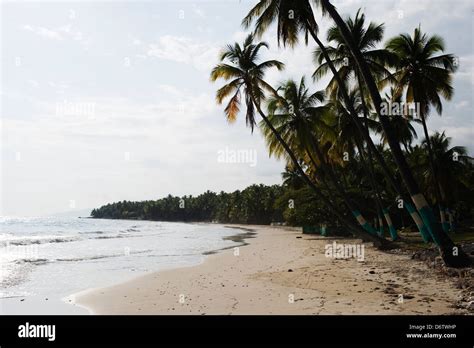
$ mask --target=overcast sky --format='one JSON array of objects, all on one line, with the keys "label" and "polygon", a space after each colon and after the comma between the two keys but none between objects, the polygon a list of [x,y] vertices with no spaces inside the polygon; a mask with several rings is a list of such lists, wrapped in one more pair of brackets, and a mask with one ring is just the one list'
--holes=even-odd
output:
[{"label": "overcast sky", "polygon": [[[1,215],[42,215],[94,207],[113,201],[154,199],[167,195],[198,194],[208,189],[216,191],[242,189],[253,183],[275,184],[281,182],[282,163],[268,157],[264,142],[258,129],[252,135],[242,120],[230,126],[223,117],[223,107],[215,104],[215,91],[222,83],[209,83],[209,73],[222,46],[246,36],[239,23],[256,1],[215,1],[93,2],[3,2],[1,20],[1,167]],[[386,24],[386,39],[401,32],[411,32],[420,24],[424,32],[440,34],[446,41],[447,52],[456,54],[460,59],[460,68],[454,79],[455,96],[445,107],[442,117],[433,114],[429,120],[429,130],[446,130],[456,145],[465,145],[474,154],[474,132],[472,127],[474,14],[471,0],[440,1],[338,0],[333,2],[344,16],[355,13],[359,7],[363,8],[368,19]],[[273,29],[265,38],[272,47],[262,58],[276,58],[287,64],[284,75],[271,70],[266,77],[272,85],[288,77],[298,78],[312,73],[311,53],[315,46],[278,50]],[[227,150],[255,150],[257,163],[220,163],[219,152]],[[324,19],[320,21],[322,39],[331,23]],[[324,81],[311,87],[322,90]]]}]

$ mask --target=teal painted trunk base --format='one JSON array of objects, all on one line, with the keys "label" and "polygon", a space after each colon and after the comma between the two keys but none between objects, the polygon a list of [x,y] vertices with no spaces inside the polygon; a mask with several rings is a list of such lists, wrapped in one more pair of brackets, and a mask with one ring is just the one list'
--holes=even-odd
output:
[{"label": "teal painted trunk base", "polygon": [[364,230],[373,235],[377,235],[379,233],[365,220],[360,212],[356,210],[357,211],[353,211],[352,213]]},{"label": "teal painted trunk base", "polygon": [[419,210],[419,212],[424,224],[427,228],[433,241],[434,241],[437,246],[441,246],[441,242],[436,236],[435,238],[435,234],[431,231],[430,226],[435,226],[433,225],[437,222],[436,221],[434,214],[432,210],[429,206],[425,206]]},{"label": "teal painted trunk base", "polygon": [[[431,234],[423,223],[423,221],[421,221],[421,225],[417,223],[417,226],[422,237],[422,238],[426,244],[432,241]],[[409,214],[411,215],[414,213],[416,213],[414,206],[407,202],[405,202],[405,206]]]}]

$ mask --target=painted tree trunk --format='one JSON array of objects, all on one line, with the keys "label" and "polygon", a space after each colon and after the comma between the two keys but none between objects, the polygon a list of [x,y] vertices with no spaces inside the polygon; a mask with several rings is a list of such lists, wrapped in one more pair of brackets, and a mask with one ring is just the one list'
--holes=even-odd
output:
[{"label": "painted tree trunk", "polygon": [[339,29],[354,58],[366,84],[380,121],[393,156],[405,184],[410,194],[411,198],[430,234],[433,239],[439,248],[441,256],[446,265],[454,267],[464,267],[470,265],[471,261],[461,248],[455,245],[451,239],[442,230],[436,220],[432,210],[421,192],[401,149],[398,141],[387,117],[381,113],[382,100],[379,93],[377,86],[369,69],[360,52],[353,41],[346,24],[333,5],[327,0],[321,0],[321,4],[331,17]]},{"label": "painted tree trunk", "polygon": [[246,91],[250,93],[252,101],[256,107],[260,115],[265,123],[269,128],[290,157],[293,163],[303,179],[308,185],[325,204],[327,204],[331,211],[331,213],[347,226],[347,228],[353,232],[353,234],[365,241],[372,241],[377,248],[385,248],[388,246],[387,241],[375,235],[375,236],[367,232],[351,222],[343,215],[342,215],[332,203],[318,188],[309,178],[301,167],[296,156],[269,120],[252,94],[251,90]]}]

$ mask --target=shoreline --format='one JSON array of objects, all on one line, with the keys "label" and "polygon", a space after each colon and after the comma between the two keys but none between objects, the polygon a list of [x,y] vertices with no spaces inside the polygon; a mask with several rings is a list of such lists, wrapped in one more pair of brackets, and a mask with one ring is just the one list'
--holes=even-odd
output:
[{"label": "shoreline", "polygon": [[[220,253],[221,252],[238,247],[244,246],[248,244],[245,240],[252,237],[256,234],[255,230],[250,228],[239,225],[235,226],[229,225],[223,225],[223,227],[240,231],[241,232],[222,238],[225,240],[230,240],[239,244],[234,246],[225,247],[218,249],[212,250],[202,253],[203,258],[197,263],[186,265],[173,266],[161,270],[149,272],[121,282],[103,288],[106,288],[130,282],[150,274],[174,270],[183,268],[199,266],[205,261],[208,256]],[[60,299],[61,302],[70,306],[78,307],[88,312],[89,315],[96,315],[92,309],[76,301],[77,296],[81,297],[99,291],[104,287],[93,287],[95,288],[90,288],[79,291],[64,297]],[[198,224],[208,225],[208,223],[195,223]]]},{"label": "shoreline", "polygon": [[117,285],[74,294],[74,303],[96,314],[306,314],[466,314],[464,310],[453,308],[462,292],[456,288],[453,281],[442,277],[420,261],[413,260],[407,255],[391,254],[377,250],[364,242],[365,256],[363,262],[354,258],[346,259],[329,258],[325,256],[325,246],[334,242],[363,245],[356,239],[327,238],[314,235],[305,235],[294,230],[273,226],[251,225],[237,225],[228,227],[254,231],[252,237],[243,245],[225,249],[207,255],[200,264],[149,273]]}]

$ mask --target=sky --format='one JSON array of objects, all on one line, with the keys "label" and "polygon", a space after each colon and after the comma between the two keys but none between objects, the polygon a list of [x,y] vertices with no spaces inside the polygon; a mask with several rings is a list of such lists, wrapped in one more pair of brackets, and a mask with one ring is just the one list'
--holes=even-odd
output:
[{"label": "sky", "polygon": [[[112,201],[157,199],[166,195],[198,194],[207,190],[234,191],[255,183],[280,184],[284,163],[269,156],[259,129],[251,133],[242,116],[235,124],[228,124],[223,114],[224,107],[215,103],[215,90],[223,84],[209,82],[209,73],[218,60],[218,54],[226,44],[242,40],[247,34],[239,23],[256,1],[244,0],[178,1],[76,1],[51,2],[37,1],[1,2],[0,165],[0,216],[37,216],[93,208]],[[398,1],[384,0],[333,0],[335,5],[344,18],[362,8],[368,20],[386,24],[385,40],[402,32],[412,32],[419,24],[426,33],[442,35],[446,43],[446,51],[459,57],[460,67],[454,78],[455,97],[444,104],[443,116],[432,113],[428,122],[430,131],[446,131],[456,145],[466,146],[474,154],[473,106],[474,96],[474,10],[471,0],[439,0]],[[316,45],[300,45],[293,49],[278,47],[274,29],[262,38],[270,44],[270,49],[262,54],[261,59],[278,59],[286,64],[285,72],[268,71],[266,80],[274,85],[288,78],[299,79],[305,74],[312,90],[323,90],[327,79],[312,83],[309,78],[314,68],[311,55]],[[317,12],[321,38],[325,39],[327,29],[333,24]],[[235,164],[229,155],[237,151],[248,156]],[[423,130],[417,128],[420,139]]]}]

